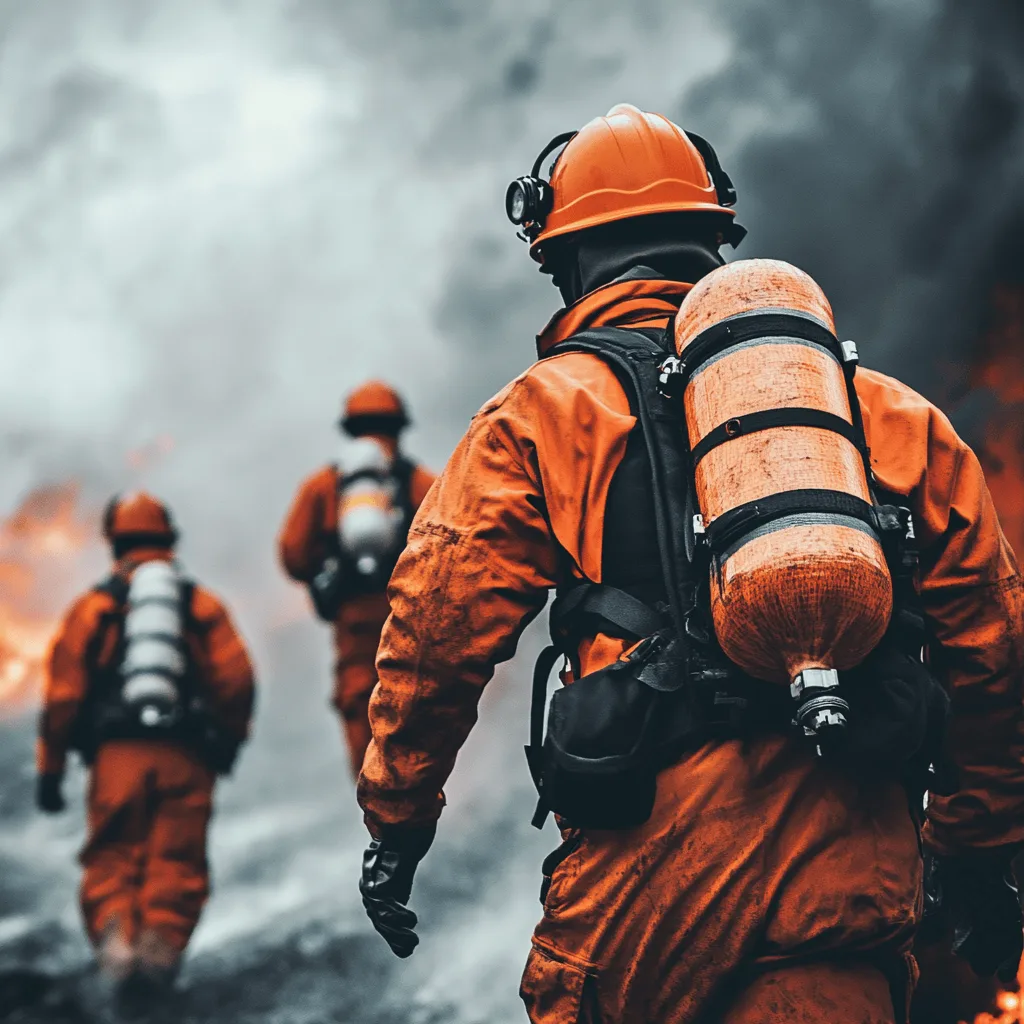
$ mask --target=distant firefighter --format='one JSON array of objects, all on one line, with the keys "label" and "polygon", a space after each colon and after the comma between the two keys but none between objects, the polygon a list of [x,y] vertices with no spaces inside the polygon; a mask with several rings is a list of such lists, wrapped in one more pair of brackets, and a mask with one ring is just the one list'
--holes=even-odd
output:
[{"label": "distant firefighter", "polygon": [[38,805],[49,814],[64,810],[62,783],[68,750],[77,750],[91,770],[88,803],[88,835],[82,854],[81,907],[102,973],[113,982],[140,994],[160,993],[172,984],[209,892],[206,846],[216,776],[229,773],[248,734],[254,699],[254,678],[249,656],[221,601],[185,575],[173,554],[178,535],[167,507],[146,493],[135,493],[111,500],[104,517],[104,535],[111,544],[114,561],[111,576],[75,601],[55,637],[48,668],[38,747]]},{"label": "distant firefighter", "polygon": [[339,462],[320,469],[301,484],[278,539],[280,556],[285,571],[295,580],[307,584],[317,616],[334,625],[336,662],[333,704],[341,716],[354,776],[358,775],[369,740],[368,702],[377,680],[375,661],[381,631],[390,611],[385,587],[405,543],[411,521],[434,479],[434,474],[408,460],[399,449],[399,438],[409,421],[401,397],[387,384],[371,380],[348,395],[338,426],[348,439]]}]

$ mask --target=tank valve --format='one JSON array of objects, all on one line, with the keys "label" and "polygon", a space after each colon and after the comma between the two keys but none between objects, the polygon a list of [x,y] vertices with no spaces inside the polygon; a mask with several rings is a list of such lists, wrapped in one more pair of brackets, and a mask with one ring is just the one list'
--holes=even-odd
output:
[{"label": "tank valve", "polygon": [[797,703],[795,718],[796,724],[801,727],[806,735],[815,739],[819,756],[842,737],[848,722],[849,704],[838,692],[839,680],[837,671],[833,669],[805,669],[795,677],[790,687],[792,697]]},{"label": "tank valve", "polygon": [[359,556],[356,562],[357,571],[364,576],[368,576],[372,575],[377,571],[378,565],[377,559],[372,554],[364,554]]}]

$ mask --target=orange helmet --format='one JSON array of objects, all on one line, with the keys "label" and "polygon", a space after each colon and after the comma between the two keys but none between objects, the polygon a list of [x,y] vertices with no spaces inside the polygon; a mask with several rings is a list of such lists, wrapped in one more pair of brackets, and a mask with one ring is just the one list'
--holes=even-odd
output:
[{"label": "orange helmet", "polygon": [[108,504],[104,513],[103,524],[103,536],[111,542],[131,537],[151,539],[156,543],[172,545],[178,540],[178,533],[168,508],[160,501],[147,493],[139,491],[124,495],[115,495]]},{"label": "orange helmet", "polygon": [[349,394],[345,401],[339,426],[352,436],[363,436],[369,434],[397,436],[410,422],[402,399],[394,389],[382,381],[372,380],[358,387]]},{"label": "orange helmet", "polygon": [[[713,213],[731,218],[723,232],[724,240],[735,246],[747,232],[734,222],[736,194],[712,147],[701,137],[680,128],[662,115],[644,112],[629,104],[620,104],[575,132],[566,133],[553,139],[536,160],[530,175],[514,180],[506,193],[506,211],[511,221],[521,227],[524,239],[530,242],[531,257],[543,264],[543,245],[548,240],[604,224],[654,214],[693,212]],[[564,144],[547,181],[539,177],[544,158]]]}]

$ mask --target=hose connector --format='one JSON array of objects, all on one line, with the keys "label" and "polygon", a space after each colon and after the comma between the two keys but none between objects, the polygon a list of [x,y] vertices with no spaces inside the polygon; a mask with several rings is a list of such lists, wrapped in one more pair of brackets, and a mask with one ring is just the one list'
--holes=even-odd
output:
[{"label": "hose connector", "polygon": [[797,674],[790,686],[791,695],[797,703],[795,722],[803,731],[805,735],[815,739],[819,757],[842,738],[848,725],[849,705],[839,692],[839,674],[835,669],[808,668]]}]

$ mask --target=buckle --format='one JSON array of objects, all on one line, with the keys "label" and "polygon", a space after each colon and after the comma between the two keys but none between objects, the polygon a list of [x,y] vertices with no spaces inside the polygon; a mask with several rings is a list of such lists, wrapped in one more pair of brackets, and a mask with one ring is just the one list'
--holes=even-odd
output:
[{"label": "buckle", "polygon": [[681,398],[686,389],[687,380],[684,374],[681,360],[675,356],[669,356],[658,367],[657,391],[663,398],[670,399]]},{"label": "buckle", "polygon": [[909,508],[904,506],[897,506],[897,512],[901,526],[904,531],[904,539],[908,541],[915,541],[916,537],[913,514]]},{"label": "buckle", "polygon": [[715,725],[725,725],[738,728],[742,723],[749,704],[747,698],[723,691],[715,691],[709,716],[709,721]]},{"label": "buckle", "polygon": [[633,664],[646,661],[661,649],[664,644],[664,637],[657,633],[643,639],[633,648],[621,656],[619,660],[619,664]]}]

